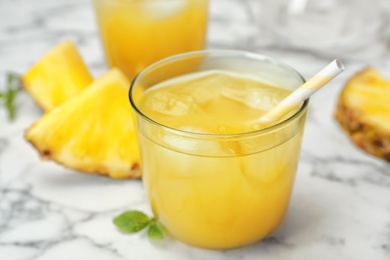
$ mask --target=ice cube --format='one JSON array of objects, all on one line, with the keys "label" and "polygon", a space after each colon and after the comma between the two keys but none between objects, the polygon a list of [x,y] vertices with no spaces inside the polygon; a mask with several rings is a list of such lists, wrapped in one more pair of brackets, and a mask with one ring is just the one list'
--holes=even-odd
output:
[{"label": "ice cube", "polygon": [[163,142],[169,146],[169,148],[173,149],[174,150],[179,150],[192,151],[196,150],[197,144],[196,140],[187,139],[187,138],[174,134],[165,134],[163,138]]},{"label": "ice cube", "polygon": [[186,76],[187,81],[183,84],[182,82],[177,82],[176,84],[181,86],[179,90],[175,90],[181,95],[186,95],[191,96],[193,101],[199,105],[201,105],[209,102],[212,100],[217,99],[220,94],[221,85],[224,85],[224,81],[226,81],[226,76],[222,74],[221,76],[217,71],[213,73],[213,71],[205,71],[203,72],[194,73]]},{"label": "ice cube", "polygon": [[164,0],[143,0],[141,5],[140,12],[142,16],[150,20],[157,20],[155,21],[167,19],[176,15],[185,10],[188,4],[188,0],[168,0],[170,1]]},{"label": "ice cube", "polygon": [[181,98],[175,95],[167,93],[155,93],[154,95],[147,99],[146,103],[146,107],[149,107],[151,110],[171,116],[182,116],[187,114],[188,113],[191,106],[190,102],[185,98],[186,97]]},{"label": "ice cube", "polygon": [[[187,136],[185,134],[181,135],[174,133],[163,133],[162,140],[165,145],[164,146],[173,150],[179,151],[179,152],[205,156],[210,155],[221,154],[222,150],[221,145],[216,138],[203,138],[199,137]],[[207,130],[199,127],[191,126],[184,126],[179,129],[188,132],[206,134],[211,134]]]},{"label": "ice cube", "polygon": [[231,88],[227,88],[223,89],[221,94],[225,97],[256,109],[267,111],[274,107],[277,104],[289,93],[285,90],[274,88],[261,88],[243,89]]}]

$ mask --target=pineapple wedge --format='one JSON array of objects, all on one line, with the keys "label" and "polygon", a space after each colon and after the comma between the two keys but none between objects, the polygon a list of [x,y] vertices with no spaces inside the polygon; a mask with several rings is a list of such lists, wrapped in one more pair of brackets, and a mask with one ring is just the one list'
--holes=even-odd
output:
[{"label": "pineapple wedge", "polygon": [[83,61],[74,44],[70,41],[65,41],[52,48],[34,65],[28,70],[22,78],[23,84],[25,88],[31,95],[40,107],[45,111],[49,111],[63,103],[70,98],[76,95],[91,84],[93,79]]},{"label": "pineapple wedge", "polygon": [[97,173],[114,178],[138,178],[141,174],[139,168],[139,156],[135,133],[135,127],[133,123],[132,111],[127,97],[130,84],[127,78],[118,69],[112,69],[96,81],[89,87],[81,93],[45,115],[27,130],[25,137],[38,151],[43,159],[51,159],[67,167],[89,173]]},{"label": "pineapple wedge", "polygon": [[378,71],[372,68],[366,68],[352,77],[347,83],[339,97],[335,117],[340,123],[343,129],[347,132],[354,143],[359,147],[369,153],[390,162],[390,82],[383,78]]}]

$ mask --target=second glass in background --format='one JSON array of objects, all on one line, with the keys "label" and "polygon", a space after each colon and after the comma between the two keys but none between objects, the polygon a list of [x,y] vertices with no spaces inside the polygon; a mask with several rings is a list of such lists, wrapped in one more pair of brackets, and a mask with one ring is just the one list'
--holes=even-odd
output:
[{"label": "second glass in background", "polygon": [[256,14],[259,25],[262,41],[266,41],[268,45],[291,49],[308,51],[324,57],[351,59],[372,59],[384,54],[387,50],[387,43],[390,39],[390,30],[387,28],[390,21],[390,1],[386,0],[374,0],[370,1],[364,0],[283,0],[263,1],[249,0],[256,3],[257,7],[252,9],[260,12]]},{"label": "second glass in background", "polygon": [[130,80],[143,69],[149,65],[163,58],[179,53],[204,49],[208,15],[208,0],[94,0],[95,9],[101,37],[106,56],[107,61],[110,67],[116,67],[122,70]]}]

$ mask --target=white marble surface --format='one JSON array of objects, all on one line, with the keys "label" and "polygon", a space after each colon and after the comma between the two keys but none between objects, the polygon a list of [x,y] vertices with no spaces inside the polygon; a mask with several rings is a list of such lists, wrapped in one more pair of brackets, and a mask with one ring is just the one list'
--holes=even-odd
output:
[{"label": "white marble surface", "polygon": [[[231,259],[294,259],[333,259],[350,260],[354,259],[390,260],[390,164],[372,157],[358,150],[348,139],[333,118],[337,95],[348,77],[363,67],[371,65],[381,69],[390,79],[390,61],[387,55],[368,61],[345,61],[347,70],[312,99],[304,137],[302,153],[291,204],[285,220],[277,232],[261,243],[235,250],[213,251],[194,248],[170,239],[160,243],[152,243],[143,235],[123,235],[116,230],[111,221],[116,214],[131,208],[150,212],[140,180],[118,181],[67,170],[53,163],[40,161],[36,152],[23,138],[23,131],[43,114],[25,92],[16,99],[18,109],[16,122],[8,122],[4,109],[0,106],[0,260],[12,260],[33,259],[39,260],[82,259],[201,259],[208,260]],[[95,76],[102,74],[106,69],[100,47],[91,4],[89,0],[0,0],[0,89],[4,88],[4,76],[7,71],[25,72],[45,51],[62,40],[70,39],[75,42]],[[256,32],[246,1],[212,0],[211,19],[209,34],[209,48],[243,49],[271,55],[284,60],[309,78],[330,60],[299,52],[270,48],[261,48],[262,35]]]}]

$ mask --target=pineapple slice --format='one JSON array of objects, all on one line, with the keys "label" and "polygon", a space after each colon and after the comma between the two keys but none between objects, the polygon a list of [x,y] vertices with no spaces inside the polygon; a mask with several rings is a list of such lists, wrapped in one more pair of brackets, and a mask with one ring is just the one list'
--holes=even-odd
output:
[{"label": "pineapple slice", "polygon": [[96,81],[89,87],[81,93],[45,115],[27,130],[25,137],[39,152],[44,159],[51,159],[67,167],[89,173],[97,173],[115,178],[135,178],[140,177],[139,162],[139,156],[135,133],[135,127],[133,123],[132,111],[127,97],[130,84],[127,78],[118,69],[112,69]]},{"label": "pineapple slice", "polygon": [[74,96],[90,85],[93,80],[90,74],[74,44],[70,41],[65,41],[52,48],[34,65],[29,70],[22,78],[23,84],[26,89],[44,111],[49,111],[58,106],[70,98]]},{"label": "pineapple slice", "polygon": [[372,68],[366,68],[352,77],[347,83],[339,97],[337,108],[335,115],[342,127],[349,135],[353,142],[359,147],[371,154],[390,162],[390,82],[383,78],[378,71]]}]

